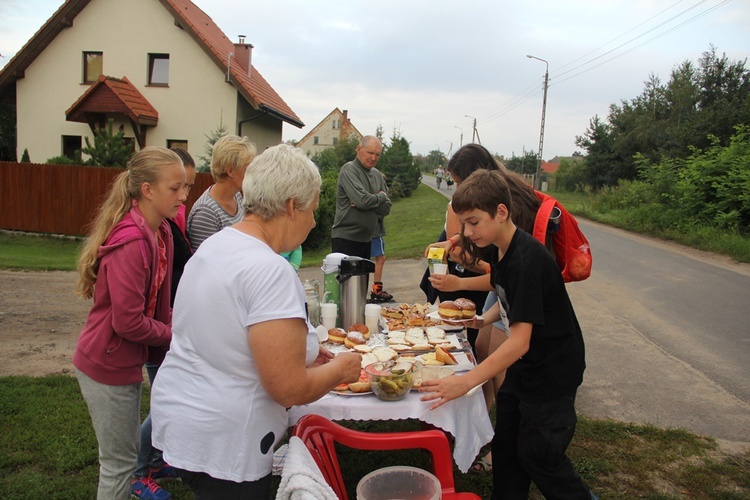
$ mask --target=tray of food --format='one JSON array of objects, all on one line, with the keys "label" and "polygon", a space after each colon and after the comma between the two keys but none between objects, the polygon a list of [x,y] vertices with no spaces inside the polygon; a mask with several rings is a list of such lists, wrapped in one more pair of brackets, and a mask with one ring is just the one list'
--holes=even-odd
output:
[{"label": "tray of food", "polygon": [[440,317],[428,317],[437,307],[429,303],[419,304],[411,304],[403,303],[396,306],[382,307],[381,315],[385,320],[384,332],[396,330],[403,330],[414,327],[438,327],[448,330],[462,329],[462,327],[445,323]]}]

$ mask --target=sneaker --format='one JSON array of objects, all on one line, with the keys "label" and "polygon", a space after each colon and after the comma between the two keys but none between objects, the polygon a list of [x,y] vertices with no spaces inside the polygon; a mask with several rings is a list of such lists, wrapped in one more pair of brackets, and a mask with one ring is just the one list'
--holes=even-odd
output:
[{"label": "sneaker", "polygon": [[171,466],[166,464],[161,467],[152,469],[150,475],[152,479],[158,482],[162,480],[180,480],[179,476],[176,470]]},{"label": "sneaker", "polygon": [[132,498],[143,500],[169,500],[171,497],[170,493],[162,489],[150,476],[139,478],[137,478],[132,481],[130,490]]},{"label": "sneaker", "polygon": [[374,303],[382,303],[389,302],[393,301],[393,296],[386,291],[381,289],[378,293],[372,291],[370,296],[370,300],[367,302]]}]

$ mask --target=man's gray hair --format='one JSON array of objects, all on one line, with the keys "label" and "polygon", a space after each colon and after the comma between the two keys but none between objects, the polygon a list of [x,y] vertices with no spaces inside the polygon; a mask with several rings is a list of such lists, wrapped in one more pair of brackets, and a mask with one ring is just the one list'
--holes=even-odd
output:
[{"label": "man's gray hair", "polygon": [[302,150],[287,144],[280,144],[269,148],[255,158],[246,170],[242,186],[243,196],[243,206],[245,214],[254,214],[266,221],[274,218],[284,213],[286,209],[286,202],[291,199],[299,210],[307,210],[312,207],[319,192],[322,182],[317,166],[308,158]]}]

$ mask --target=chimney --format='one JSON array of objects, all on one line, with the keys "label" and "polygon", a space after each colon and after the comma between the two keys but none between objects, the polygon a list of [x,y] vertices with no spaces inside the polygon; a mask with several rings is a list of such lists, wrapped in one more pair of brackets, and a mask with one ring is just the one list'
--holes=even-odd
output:
[{"label": "chimney", "polygon": [[254,45],[245,43],[245,35],[238,35],[239,42],[234,44],[235,49],[234,54],[234,58],[241,68],[245,70],[247,75],[250,76],[251,72],[251,58],[253,46]]},{"label": "chimney", "polygon": [[343,110],[343,120],[346,122],[348,119],[348,110]]}]

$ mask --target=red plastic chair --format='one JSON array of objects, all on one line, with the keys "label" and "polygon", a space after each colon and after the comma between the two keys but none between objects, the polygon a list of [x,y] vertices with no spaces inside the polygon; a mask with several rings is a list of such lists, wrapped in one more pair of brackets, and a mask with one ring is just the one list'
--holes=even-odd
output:
[{"label": "red plastic chair", "polygon": [[309,414],[301,418],[295,427],[294,434],[304,442],[327,482],[341,500],[348,499],[334,444],[339,443],[350,448],[365,450],[387,450],[420,448],[429,451],[432,457],[433,473],[440,481],[443,500],[458,500],[481,499],[473,493],[456,493],[453,474],[453,461],[447,437],[442,431],[436,430],[384,433],[371,433],[353,430],[339,425],[319,415]]}]

